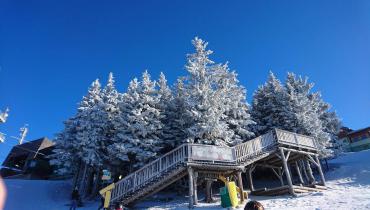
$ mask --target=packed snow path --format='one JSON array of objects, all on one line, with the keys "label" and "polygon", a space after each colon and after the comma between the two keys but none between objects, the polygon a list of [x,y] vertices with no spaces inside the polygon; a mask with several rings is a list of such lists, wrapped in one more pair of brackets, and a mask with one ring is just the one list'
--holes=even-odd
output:
[{"label": "packed snow path", "polygon": [[[348,153],[334,160],[329,161],[330,171],[326,173],[328,190],[321,193],[312,193],[300,194],[296,199],[289,196],[272,197],[252,196],[251,198],[259,201],[268,209],[277,210],[284,209],[331,210],[370,209],[370,150],[354,153]],[[5,210],[23,209],[32,210],[59,210],[68,209],[71,185],[68,181],[45,181],[23,180],[5,180],[8,193]],[[137,209],[187,209],[188,200],[182,196],[177,197],[171,194],[165,193],[161,193],[137,204]],[[222,209],[219,202],[212,204],[207,204],[201,203],[197,209]],[[85,207],[78,209],[83,210],[96,210],[100,202],[87,203]],[[163,197],[171,197],[172,201],[164,201]]]}]

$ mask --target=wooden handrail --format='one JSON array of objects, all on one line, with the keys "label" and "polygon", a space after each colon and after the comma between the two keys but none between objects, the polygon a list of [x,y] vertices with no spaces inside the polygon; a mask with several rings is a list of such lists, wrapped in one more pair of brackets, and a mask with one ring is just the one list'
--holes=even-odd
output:
[{"label": "wooden handrail", "polygon": [[[188,144],[190,143],[183,144],[152,161],[115,183],[115,187],[112,191],[112,202],[120,198],[129,192],[134,191],[144,185],[148,182],[161,175],[173,167],[181,163],[203,161],[209,161],[210,157],[199,157],[199,151],[203,150],[204,147],[206,152],[208,147],[213,147],[208,151],[215,151],[217,155],[222,151],[232,152],[232,157],[229,156],[224,162],[229,163],[241,164],[246,161],[255,157],[271,148],[279,143],[288,143],[316,148],[316,143],[314,138],[278,129],[274,129],[265,134],[243,143],[237,145],[233,147],[196,144]],[[287,139],[280,139],[281,134],[289,135]],[[198,149],[198,156],[194,156],[193,150]],[[311,141],[313,145],[307,144],[307,140]],[[211,162],[219,161],[222,163],[223,160],[214,160]]]}]

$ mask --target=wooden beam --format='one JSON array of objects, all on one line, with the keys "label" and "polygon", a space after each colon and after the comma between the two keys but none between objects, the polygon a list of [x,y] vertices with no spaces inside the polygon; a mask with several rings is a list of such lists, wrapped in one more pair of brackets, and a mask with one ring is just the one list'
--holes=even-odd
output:
[{"label": "wooden beam", "polygon": [[284,150],[289,151],[291,151],[297,153],[308,155],[317,155],[314,153],[305,151],[299,150],[288,148],[284,148]]},{"label": "wooden beam", "polygon": [[240,201],[243,202],[244,202],[245,199],[244,196],[243,184],[242,180],[241,171],[239,171],[237,172],[238,186],[240,190]]},{"label": "wooden beam", "polygon": [[288,151],[287,156],[286,154],[285,160],[288,161],[289,159],[289,158],[291,151]]},{"label": "wooden beam", "polygon": [[316,162],[311,155],[307,155],[309,159],[308,160],[310,161],[318,167],[319,167],[319,163]]},{"label": "wooden beam", "polygon": [[194,200],[193,195],[194,191],[193,176],[193,169],[190,167],[188,167],[189,188],[189,207],[190,209],[194,208]]},{"label": "wooden beam", "polygon": [[253,171],[250,169],[252,168],[248,169],[248,174],[247,172],[248,176],[248,180],[250,189],[251,192],[255,190],[253,184],[253,179],[252,175]]},{"label": "wooden beam", "polygon": [[299,178],[300,184],[304,184],[304,183],[301,173],[299,165],[297,161],[295,163],[295,167]]},{"label": "wooden beam", "polygon": [[278,171],[275,170],[275,168],[271,168],[274,173],[278,178],[281,183],[282,187],[284,184],[282,176],[281,168],[277,168]]},{"label": "wooden beam", "polygon": [[289,188],[289,190],[290,194],[294,196],[296,195],[294,191],[292,182],[288,167],[287,162],[285,157],[283,148],[279,148],[281,157],[282,157],[283,165],[284,169],[288,184]]},{"label": "wooden beam", "polygon": [[198,172],[194,172],[194,182],[193,180],[194,188],[194,205],[198,205],[198,199],[197,188]]},{"label": "wooden beam", "polygon": [[323,186],[326,186],[325,178],[323,174],[320,162],[317,155],[316,154],[315,158],[318,164],[318,168],[321,180]]},{"label": "wooden beam", "polygon": [[315,179],[313,175],[312,169],[311,168],[310,163],[307,157],[305,160],[306,168],[309,180],[309,184],[313,184],[315,183]]}]

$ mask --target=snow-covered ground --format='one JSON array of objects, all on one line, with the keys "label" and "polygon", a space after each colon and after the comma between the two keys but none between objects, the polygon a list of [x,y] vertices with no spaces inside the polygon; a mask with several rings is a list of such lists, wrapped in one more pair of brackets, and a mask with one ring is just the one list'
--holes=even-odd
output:
[{"label": "snow-covered ground", "polygon": [[[354,153],[349,153],[334,160],[330,161],[331,171],[325,174],[327,180],[328,190],[321,192],[301,194],[294,198],[289,196],[269,197],[256,196],[250,198],[259,201],[264,205],[266,209],[282,209],[286,210],[293,209],[328,210],[353,209],[370,209],[370,150]],[[5,180],[8,193],[5,210],[15,210],[19,209],[36,210],[60,210],[69,209],[70,185],[68,181],[40,181],[18,180]],[[183,196],[173,196],[170,191],[158,195],[137,204],[136,208],[141,209],[149,209],[153,210],[162,209],[187,209],[187,198]],[[199,203],[198,209],[222,209],[219,202],[212,204]],[[80,210],[96,210],[98,206],[98,202],[89,202]]]}]

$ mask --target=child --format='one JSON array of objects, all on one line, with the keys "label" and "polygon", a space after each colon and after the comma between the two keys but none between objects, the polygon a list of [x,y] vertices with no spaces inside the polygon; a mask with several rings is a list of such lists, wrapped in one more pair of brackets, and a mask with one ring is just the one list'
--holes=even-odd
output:
[{"label": "child", "polygon": [[249,201],[246,205],[244,209],[245,210],[264,210],[264,208],[262,204],[257,201]]}]

